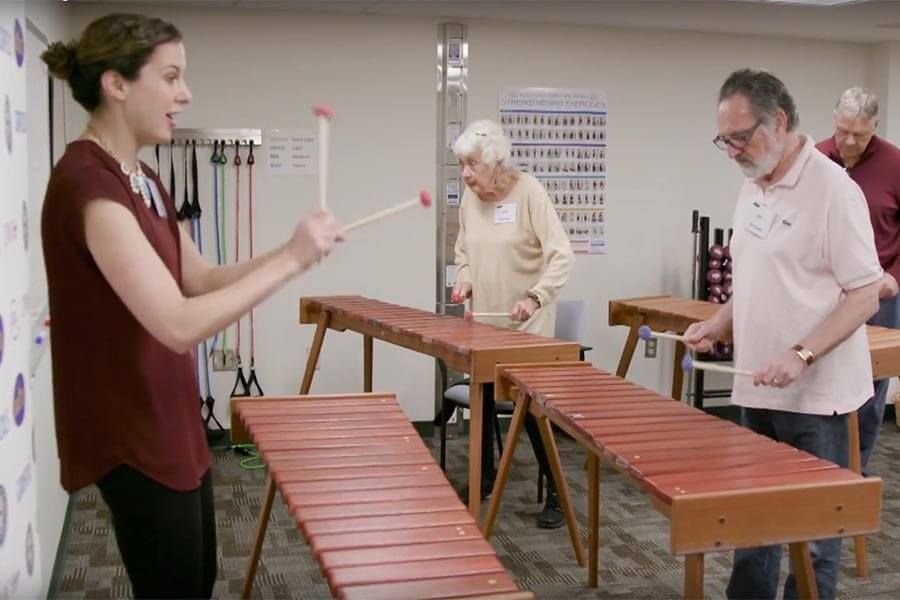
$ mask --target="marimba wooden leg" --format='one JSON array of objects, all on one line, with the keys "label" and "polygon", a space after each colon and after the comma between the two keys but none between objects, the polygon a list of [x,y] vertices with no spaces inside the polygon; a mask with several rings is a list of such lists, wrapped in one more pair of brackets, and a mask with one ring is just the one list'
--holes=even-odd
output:
[{"label": "marimba wooden leg", "polygon": [[[849,432],[849,468],[860,475],[862,472],[860,448],[858,411],[852,411],[849,416],[848,422]],[[867,577],[869,574],[867,555],[866,540],[865,536],[860,535],[853,537],[854,548],[858,577]]]},{"label": "marimba wooden leg", "polygon": [[588,545],[589,549],[588,578],[588,585],[593,588],[598,586],[599,552],[600,502],[599,487],[599,459],[593,452],[589,452],[588,459]]},{"label": "marimba wooden leg", "polygon": [[682,367],[682,362],[686,352],[686,346],[682,343],[675,343],[675,350],[673,374],[672,389],[672,398],[677,401],[681,401],[682,395],[684,376],[684,371]]},{"label": "marimba wooden leg", "polygon": [[685,556],[684,563],[685,572],[684,581],[684,598],[687,600],[701,600],[704,596],[704,554],[689,554]]},{"label": "marimba wooden leg", "polygon": [[267,479],[267,485],[262,499],[256,533],[254,540],[246,573],[241,598],[248,599],[251,593],[258,565],[270,515],[276,489],[276,483],[270,475]]},{"label": "marimba wooden leg", "polygon": [[813,600],[818,600],[818,590],[808,545],[806,542],[790,543],[789,548],[797,590],[798,597]]},{"label": "marimba wooden leg", "polygon": [[644,324],[644,316],[638,313],[634,318],[617,368],[616,375],[620,377],[625,378],[629,368],[635,350],[639,339],[639,327]]},{"label": "marimba wooden leg", "polygon": [[306,368],[299,392],[301,394],[308,394],[310,389],[314,373],[316,369],[321,349],[330,321],[330,313],[327,311],[323,311],[320,316],[317,326],[312,345],[310,349],[306,365]]},{"label": "marimba wooden leg", "polygon": [[580,538],[574,509],[568,487],[550,422],[547,417],[539,416],[537,420],[548,458],[569,532],[578,565],[584,568],[585,562],[584,550]]},{"label": "marimba wooden leg", "polygon": [[373,337],[366,335],[363,336],[364,356],[364,367],[363,380],[364,392],[371,393],[373,389]]},{"label": "marimba wooden leg", "polygon": [[530,402],[530,398],[518,393],[514,393],[515,398],[515,407],[503,452],[482,528],[482,532],[486,540],[490,538],[512,462],[520,433],[523,426]]},{"label": "marimba wooden leg", "polygon": [[469,475],[468,479],[469,489],[468,510],[477,523],[480,521],[481,489],[482,435],[482,428],[484,384],[471,382],[469,393],[470,407],[469,430]]}]

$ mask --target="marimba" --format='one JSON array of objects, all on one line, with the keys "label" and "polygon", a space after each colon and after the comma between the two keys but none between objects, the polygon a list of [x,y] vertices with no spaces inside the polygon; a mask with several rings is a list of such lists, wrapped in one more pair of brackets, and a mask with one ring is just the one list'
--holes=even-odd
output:
[{"label": "marimba", "polygon": [[[638,339],[638,330],[641,325],[647,325],[653,330],[683,333],[692,323],[712,318],[721,305],[703,301],[669,296],[656,296],[609,301],[609,325],[628,325],[630,329],[619,363],[616,374],[621,377],[626,376]],[[900,330],[871,326],[867,326],[867,330],[874,378],[879,379],[900,375]],[[850,468],[861,474],[861,462],[859,444],[858,416],[855,410],[850,416]],[[672,397],[680,401],[683,381],[683,372],[680,365],[685,352],[684,344],[676,344],[672,391]],[[854,538],[858,574],[865,577],[868,572],[864,537]]]},{"label": "marimba", "polygon": [[[629,325],[629,334],[619,362],[616,374],[622,378],[626,375],[638,341],[638,330],[643,324],[655,331],[670,331],[681,334],[693,323],[712,318],[721,306],[710,302],[669,296],[653,296],[609,301],[609,325]],[[867,327],[874,379],[879,379],[900,375],[900,330],[867,325]],[[684,344],[677,344],[673,380],[672,396],[676,399],[681,399],[682,370],[680,366],[685,350]]]},{"label": "marimba", "polygon": [[477,519],[480,515],[480,500],[482,417],[483,386],[494,381],[494,366],[499,363],[523,363],[578,359],[580,347],[577,343],[567,342],[464,320],[457,317],[437,314],[357,296],[333,296],[300,299],[300,322],[304,324],[316,323],[317,327],[300,388],[301,395],[309,391],[327,329],[339,331],[352,330],[363,335],[364,391],[372,392],[373,360],[373,340],[377,339],[440,359],[450,368],[470,375],[469,472],[469,510]]},{"label": "marimba", "polygon": [[[252,438],[269,468],[271,485],[276,485],[323,571],[333,596],[347,600],[466,598],[521,600],[534,598],[530,592],[520,592],[456,494],[392,394],[353,394],[345,395],[232,399],[232,433],[239,439]],[[269,513],[259,526],[242,596],[249,597]]]},{"label": "marimba", "polygon": [[[551,422],[568,433],[588,450],[589,585],[597,586],[599,531],[599,460],[609,465],[647,493],[653,507],[671,520],[671,552],[685,556],[685,598],[703,598],[703,554],[773,544],[789,544],[800,597],[817,598],[817,590],[807,543],[814,540],[873,533],[879,530],[882,482],[879,478],[865,478],[853,472],[719,418],[592,367],[586,362],[498,366],[496,390],[516,405],[483,531],[489,538],[524,418],[529,410],[538,419],[542,433],[549,430]],[[564,481],[555,445],[548,445],[555,481]]]}]

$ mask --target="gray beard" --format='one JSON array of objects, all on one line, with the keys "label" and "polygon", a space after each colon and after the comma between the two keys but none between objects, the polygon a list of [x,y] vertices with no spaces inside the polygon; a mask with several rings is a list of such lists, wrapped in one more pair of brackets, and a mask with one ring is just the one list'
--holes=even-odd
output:
[{"label": "gray beard", "polygon": [[739,164],[743,172],[746,177],[755,180],[768,176],[774,171],[782,157],[786,144],[775,139],[774,135],[764,129],[764,133],[768,139],[770,146],[770,151],[767,155],[756,161],[752,161],[746,164]]}]

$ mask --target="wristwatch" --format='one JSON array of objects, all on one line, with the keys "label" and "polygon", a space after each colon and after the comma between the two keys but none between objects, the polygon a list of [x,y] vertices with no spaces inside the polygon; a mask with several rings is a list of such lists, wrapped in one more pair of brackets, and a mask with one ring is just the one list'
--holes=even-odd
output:
[{"label": "wristwatch", "polygon": [[533,300],[534,300],[538,307],[539,308],[541,308],[541,304],[540,297],[534,292],[528,291],[525,296]]},{"label": "wristwatch", "polygon": [[809,367],[815,362],[816,358],[815,353],[799,344],[795,344],[792,348],[799,358],[805,362]]}]

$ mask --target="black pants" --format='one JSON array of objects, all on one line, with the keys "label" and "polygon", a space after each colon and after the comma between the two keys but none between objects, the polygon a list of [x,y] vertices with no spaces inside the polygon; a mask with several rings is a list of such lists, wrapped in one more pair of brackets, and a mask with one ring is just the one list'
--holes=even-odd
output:
[{"label": "black pants", "polygon": [[125,567],[131,581],[135,598],[211,598],[217,572],[215,518],[211,475],[209,471],[203,476],[200,488],[187,492],[178,492],[160,484],[130,467],[120,464],[96,484],[110,510],[117,543]]},{"label": "black pants", "polygon": [[[482,427],[482,489],[488,491],[492,489],[495,474],[494,463],[494,427],[495,409],[494,384],[485,384],[483,394]],[[556,488],[546,451],[538,426],[536,419],[532,414],[528,413],[525,418],[524,425],[534,451],[536,459],[548,479],[548,492],[552,493],[556,491]]]}]

